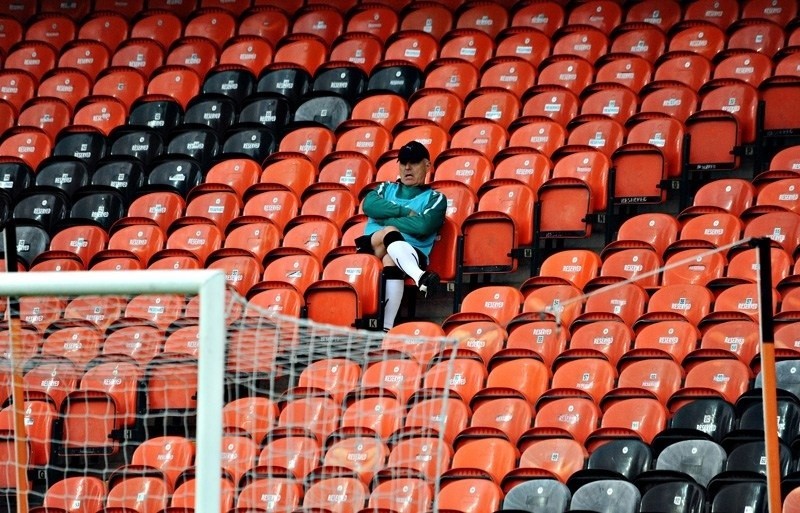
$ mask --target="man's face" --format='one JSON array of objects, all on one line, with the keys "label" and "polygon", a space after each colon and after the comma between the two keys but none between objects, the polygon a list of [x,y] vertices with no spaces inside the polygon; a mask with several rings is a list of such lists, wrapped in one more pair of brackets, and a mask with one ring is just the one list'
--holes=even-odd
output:
[{"label": "man's face", "polygon": [[430,166],[430,160],[424,159],[414,163],[410,162],[404,163],[399,163],[399,171],[401,183],[407,186],[415,186],[424,184],[425,182],[426,175]]}]

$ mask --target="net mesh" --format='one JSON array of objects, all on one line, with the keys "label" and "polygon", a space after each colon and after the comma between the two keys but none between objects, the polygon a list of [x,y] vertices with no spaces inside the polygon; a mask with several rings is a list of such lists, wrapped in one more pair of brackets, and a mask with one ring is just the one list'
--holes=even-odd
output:
[{"label": "net mesh", "polygon": [[[759,370],[760,316],[775,313],[760,313],[758,257],[750,253],[737,268],[733,259],[755,250],[742,240],[715,248],[687,246],[674,250],[664,265],[645,266],[638,252],[625,253],[615,274],[582,276],[586,262],[569,259],[519,286],[522,307],[504,323],[491,317],[505,307],[503,297],[491,296],[468,303],[482,312],[464,310],[440,324],[418,321],[401,324],[387,334],[323,325],[265,310],[230,291],[220,319],[226,323],[223,427],[220,512],[237,507],[290,512],[302,507],[339,512],[379,506],[396,511],[483,508],[497,509],[518,483],[544,477],[565,483],[586,465],[587,457],[608,441],[625,436],[652,444],[664,443],[671,416],[697,397],[719,397],[732,404],[751,391]],[[204,461],[195,448],[197,419],[198,298],[164,295],[24,298],[7,304],[6,317],[20,321],[1,325],[0,393],[4,408],[0,416],[0,477],[7,511],[13,511],[16,487],[11,376],[16,368],[23,379],[30,506],[66,507],[91,513],[104,506],[124,506],[155,513],[168,506],[193,507],[196,470]],[[796,352],[789,339],[775,345]]]},{"label": "net mesh", "polygon": [[[221,512],[237,506],[288,512],[299,506],[342,507],[342,503],[365,508],[369,501],[422,501],[421,507],[429,507],[436,478],[447,469],[452,440],[446,441],[447,417],[441,413],[460,381],[451,376],[456,355],[451,340],[427,336],[423,325],[387,335],[322,325],[264,310],[229,291],[226,311],[218,313],[226,325],[225,362],[221,488]],[[30,504],[93,513],[102,507],[125,506],[148,512],[171,506],[194,506],[194,476],[203,459],[196,451],[197,406],[199,343],[198,298],[165,293],[161,295],[66,297],[30,297],[10,302],[0,338],[0,392],[3,409],[0,415],[0,489],[4,490],[2,511],[14,511],[18,487],[14,441],[13,372],[20,374],[26,403],[18,413],[24,417]],[[387,494],[378,483],[400,478],[426,484],[431,494]]]}]

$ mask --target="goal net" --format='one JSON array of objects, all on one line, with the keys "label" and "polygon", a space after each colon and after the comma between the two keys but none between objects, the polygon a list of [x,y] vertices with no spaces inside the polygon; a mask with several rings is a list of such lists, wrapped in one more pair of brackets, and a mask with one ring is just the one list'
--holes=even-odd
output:
[{"label": "goal net", "polygon": [[[451,364],[459,356],[451,340],[427,336],[424,322],[388,335],[317,324],[259,308],[225,288],[223,275],[210,271],[144,272],[28,273],[6,274],[0,287],[6,317],[0,331],[0,510],[12,512],[21,503],[32,509],[39,506],[91,513],[105,507],[128,507],[140,513],[187,507],[201,513],[227,511],[236,507],[270,511],[290,511],[300,507],[360,507],[417,502],[429,508],[438,487],[438,478],[450,465],[453,429],[466,428],[466,418],[447,417],[451,395],[465,385]],[[217,279],[216,288],[201,288],[211,279]],[[395,489],[401,478],[408,486]],[[14,436],[20,426],[26,434]]]},{"label": "goal net", "polygon": [[[93,513],[105,507],[127,507],[139,513],[282,511],[358,512],[369,507],[395,511],[464,510],[489,511],[521,505],[558,484],[567,494],[579,491],[581,472],[597,448],[618,438],[641,440],[656,453],[686,435],[676,419],[691,417],[677,412],[697,398],[714,398],[734,406],[744,396],[764,411],[758,419],[775,419],[775,370],[773,344],[761,344],[763,322],[788,304],[774,287],[763,287],[761,273],[769,261],[777,269],[767,281],[779,283],[782,247],[751,248],[747,239],[716,248],[676,245],[648,265],[646,249],[612,244],[603,251],[602,270],[589,279],[583,272],[601,259],[591,251],[564,250],[544,262],[542,274],[519,285],[517,294],[525,298],[506,323],[495,320],[507,298],[486,296],[442,323],[409,321],[384,334],[318,324],[263,309],[225,288],[225,276],[211,271],[162,272],[10,273],[0,283],[5,320],[0,329],[0,510],[51,508]],[[767,443],[757,471],[767,474],[771,491],[778,488],[772,456],[778,440],[773,422],[749,426],[748,436]],[[775,328],[774,349],[797,360],[796,331]],[[689,427],[723,445],[728,435],[713,418],[705,425],[702,415]],[[782,383],[778,368],[778,387],[800,393],[793,381]]]}]

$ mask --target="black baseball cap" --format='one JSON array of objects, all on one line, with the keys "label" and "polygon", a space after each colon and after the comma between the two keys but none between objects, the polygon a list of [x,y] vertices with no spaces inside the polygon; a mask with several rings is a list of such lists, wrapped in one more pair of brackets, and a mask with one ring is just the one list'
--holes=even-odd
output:
[{"label": "black baseball cap", "polygon": [[398,155],[398,160],[400,164],[415,163],[430,159],[430,155],[426,147],[418,141],[411,141],[400,148]]}]

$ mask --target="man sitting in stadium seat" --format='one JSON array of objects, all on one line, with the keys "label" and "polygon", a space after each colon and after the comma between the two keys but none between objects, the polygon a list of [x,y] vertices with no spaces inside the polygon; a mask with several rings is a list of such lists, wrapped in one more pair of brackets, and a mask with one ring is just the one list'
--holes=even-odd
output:
[{"label": "man sitting in stadium seat", "polygon": [[383,182],[367,194],[361,205],[362,210],[369,218],[365,228],[365,234],[356,240],[360,252],[372,253],[382,259],[386,281],[386,303],[384,309],[384,332],[392,327],[401,304],[406,274],[410,277],[424,294],[439,283],[439,277],[435,272],[425,270],[436,235],[444,221],[447,201],[444,195],[425,184],[426,175],[431,166],[429,151],[418,141],[411,141],[402,147],[398,152],[399,178],[396,182]]}]

